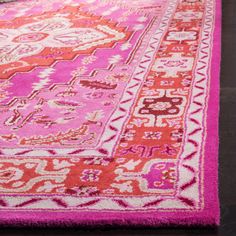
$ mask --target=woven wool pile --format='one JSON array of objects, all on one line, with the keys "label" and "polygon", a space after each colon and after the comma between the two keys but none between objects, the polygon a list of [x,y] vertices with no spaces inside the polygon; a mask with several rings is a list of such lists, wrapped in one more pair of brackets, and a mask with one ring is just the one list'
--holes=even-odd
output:
[{"label": "woven wool pile", "polygon": [[74,0],[20,1],[0,5],[0,209],[0,224],[19,225],[104,225],[108,224],[125,225],[146,225],[159,226],[168,224],[183,225],[214,225],[219,223],[219,212],[217,188],[218,114],[218,102],[220,43],[220,1],[216,0]]}]

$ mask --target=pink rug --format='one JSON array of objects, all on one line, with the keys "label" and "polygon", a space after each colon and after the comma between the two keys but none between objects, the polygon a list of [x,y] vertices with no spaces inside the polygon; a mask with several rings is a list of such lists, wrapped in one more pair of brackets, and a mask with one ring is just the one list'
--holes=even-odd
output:
[{"label": "pink rug", "polygon": [[221,10],[220,0],[37,0],[21,0],[0,5],[0,221],[1,225],[57,225],[61,226],[82,225],[148,225],[152,226],[175,225],[219,225],[218,176],[218,122]]}]

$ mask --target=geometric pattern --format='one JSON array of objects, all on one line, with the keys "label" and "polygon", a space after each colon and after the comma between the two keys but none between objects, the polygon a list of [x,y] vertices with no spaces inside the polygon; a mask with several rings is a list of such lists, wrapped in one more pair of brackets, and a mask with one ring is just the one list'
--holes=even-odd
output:
[{"label": "geometric pattern", "polygon": [[[216,46],[215,37],[216,16],[219,6],[218,0],[149,0],[145,1],[103,0],[64,0],[36,1],[30,0],[5,4],[0,10],[0,205],[0,211],[9,213],[9,217],[0,217],[0,222],[17,223],[14,219],[17,215],[22,222],[28,221],[32,212],[36,215],[29,221],[35,223],[66,222],[70,220],[76,224],[84,224],[86,219],[92,224],[102,222],[124,224],[119,219],[130,220],[134,224],[148,224],[148,217],[152,218],[155,225],[164,224],[163,217],[170,223],[191,224],[191,223],[214,224],[218,222],[218,203],[216,189],[212,190],[208,197],[206,192],[209,182],[216,183],[216,170],[217,143],[211,134],[209,127],[210,112],[212,101],[210,90],[215,82],[211,72],[213,66],[220,61],[213,61],[213,55]],[[209,177],[209,168],[214,170]],[[217,118],[210,123],[215,124]],[[184,219],[192,219],[187,223]]]}]

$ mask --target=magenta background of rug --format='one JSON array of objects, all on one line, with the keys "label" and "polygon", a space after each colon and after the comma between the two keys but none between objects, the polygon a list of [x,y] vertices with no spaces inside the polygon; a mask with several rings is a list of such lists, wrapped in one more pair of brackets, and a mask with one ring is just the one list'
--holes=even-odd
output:
[{"label": "magenta background of rug", "polygon": [[211,71],[211,79],[210,94],[208,103],[207,120],[207,133],[205,155],[206,160],[204,164],[204,177],[205,206],[203,211],[190,213],[163,212],[139,213],[117,213],[103,212],[99,213],[95,212],[70,212],[72,213],[64,212],[16,212],[2,211],[0,217],[0,225],[29,226],[29,225],[48,226],[54,226],[93,225],[135,225],[139,226],[144,225],[154,226],[173,225],[219,225],[220,221],[220,214],[218,192],[218,141],[219,143],[218,130],[219,102],[219,83],[221,48],[221,0],[216,0],[216,10],[213,51]]}]

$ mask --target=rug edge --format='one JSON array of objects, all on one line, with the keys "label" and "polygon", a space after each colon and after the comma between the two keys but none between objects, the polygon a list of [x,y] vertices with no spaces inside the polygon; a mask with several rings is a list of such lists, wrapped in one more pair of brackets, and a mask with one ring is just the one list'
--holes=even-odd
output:
[{"label": "rug edge", "polygon": [[98,213],[95,214],[90,212],[92,214],[85,213],[87,217],[82,213],[54,213],[50,214],[50,217],[45,217],[45,213],[20,212],[16,213],[7,211],[1,211],[0,220],[0,225],[9,226],[28,226],[32,225],[37,226],[63,226],[85,225],[83,226],[93,225],[97,226],[102,225],[113,225],[154,226],[166,226],[170,225],[187,226],[197,225],[206,226],[215,226],[220,224],[220,211],[218,193],[218,145],[219,141],[218,130],[219,106],[219,83],[220,69],[221,47],[221,0],[216,0],[216,15],[213,42],[213,50],[214,57],[212,58],[211,69],[211,79],[210,94],[208,103],[210,108],[207,112],[207,129],[212,131],[207,135],[206,142],[206,147],[210,141],[210,146],[205,152],[205,156],[208,156],[211,164],[206,166],[204,170],[205,171],[204,176],[209,176],[208,181],[206,181],[204,188],[209,193],[205,203],[205,209],[199,213],[181,213],[181,217],[176,213],[165,213],[165,218],[161,213],[154,217],[152,213],[140,213],[141,215],[134,217],[128,213],[123,214],[121,213],[101,213],[101,218],[97,218]]}]

